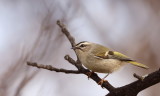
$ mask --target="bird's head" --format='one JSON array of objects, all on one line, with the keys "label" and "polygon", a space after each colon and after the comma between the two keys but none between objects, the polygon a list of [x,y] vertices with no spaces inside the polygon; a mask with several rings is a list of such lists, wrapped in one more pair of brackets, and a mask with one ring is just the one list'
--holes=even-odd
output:
[{"label": "bird's head", "polygon": [[89,52],[92,47],[93,43],[85,41],[83,41],[78,43],[73,47],[71,48],[75,50],[77,51],[84,52]]}]

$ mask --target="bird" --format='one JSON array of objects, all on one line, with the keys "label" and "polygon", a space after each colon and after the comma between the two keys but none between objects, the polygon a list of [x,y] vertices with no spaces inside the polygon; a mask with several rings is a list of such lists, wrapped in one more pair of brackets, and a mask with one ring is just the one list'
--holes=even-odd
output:
[{"label": "bird", "polygon": [[138,62],[137,62],[129,57],[119,52],[111,50],[108,48],[104,46],[99,44],[86,41],[83,41],[76,44],[76,45],[72,47],[73,51],[74,49],[81,63],[87,68],[92,71],[88,76],[89,76],[94,72],[102,73],[106,73],[105,77],[101,79],[101,80],[98,84],[102,85],[105,80],[106,77],[110,74],[118,70],[123,66],[127,64],[131,64],[141,68],[148,69],[149,67],[145,65]]}]

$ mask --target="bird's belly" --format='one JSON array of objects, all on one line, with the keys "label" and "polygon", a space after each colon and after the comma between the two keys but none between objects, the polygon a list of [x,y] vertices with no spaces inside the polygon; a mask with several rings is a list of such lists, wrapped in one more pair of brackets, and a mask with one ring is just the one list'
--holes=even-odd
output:
[{"label": "bird's belly", "polygon": [[106,59],[102,60],[98,61],[100,60],[97,61],[96,59],[96,61],[92,60],[89,61],[84,63],[84,66],[91,70],[95,72],[104,73],[111,73],[117,70],[123,65],[124,65],[124,62],[114,59]]}]

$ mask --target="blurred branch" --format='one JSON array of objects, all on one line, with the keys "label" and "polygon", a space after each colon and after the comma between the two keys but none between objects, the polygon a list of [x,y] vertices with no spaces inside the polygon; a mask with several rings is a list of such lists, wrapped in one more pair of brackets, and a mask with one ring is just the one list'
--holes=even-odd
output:
[{"label": "blurred branch", "polygon": [[[26,63],[30,66],[34,66],[34,67],[46,69],[52,71],[67,73],[79,74],[83,74],[87,75],[88,72],[90,72],[90,70],[84,68],[78,58],[78,56],[76,61],[72,59],[69,55],[67,55],[64,57],[65,59],[66,60],[77,68],[79,70],[72,70],[62,69],[56,68],[50,65],[45,65],[29,62]],[[75,46],[76,42],[75,44],[75,39],[72,37],[70,33],[67,29],[64,24],[63,24],[59,21],[57,21],[57,26],[58,24],[61,29],[62,33],[64,33],[70,42],[72,47]],[[108,81],[104,81],[102,85],[102,87],[103,87],[109,90],[110,91],[114,90],[114,88]],[[96,73],[92,73],[90,77],[91,79],[98,83],[100,80],[101,82],[101,78],[99,77],[98,76]]]},{"label": "blurred branch", "polygon": [[14,96],[20,96],[20,93],[23,88],[28,84],[29,81],[30,83],[30,79],[31,80],[38,74],[39,70],[35,72],[29,76],[28,75],[24,76],[23,80],[21,81],[16,91],[14,92],[16,92]]},{"label": "blurred branch", "polygon": [[[146,76],[142,78],[142,77],[135,74],[134,75],[138,80],[134,82],[124,86],[118,88],[114,88],[108,81],[104,81],[102,85],[101,86],[107,89],[108,91],[109,89],[109,93],[105,96],[136,96],[138,93],[146,88],[147,88],[155,84],[160,82],[160,70],[157,71],[152,73],[147,76]],[[78,58],[78,56],[76,61],[72,59],[69,55],[66,55],[64,58],[71,64],[75,66],[78,69],[76,70],[72,70],[62,69],[56,68],[50,65],[36,64],[38,63],[27,62],[28,65],[33,66],[39,68],[47,69],[47,70],[59,72],[68,73],[79,74],[83,74],[88,76],[87,73],[92,71],[89,70],[84,68]],[[58,20],[57,23],[61,29],[62,33],[64,33],[70,42],[72,47],[74,47],[76,43],[75,44],[75,39],[72,37],[70,33],[65,26],[65,25]],[[92,73],[91,76],[89,76],[91,79],[98,83],[98,82],[102,80],[101,79],[96,73]]]}]

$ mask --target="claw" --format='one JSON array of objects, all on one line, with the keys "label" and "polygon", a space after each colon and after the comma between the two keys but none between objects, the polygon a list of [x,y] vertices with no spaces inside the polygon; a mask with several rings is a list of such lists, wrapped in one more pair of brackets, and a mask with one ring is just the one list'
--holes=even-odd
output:
[{"label": "claw", "polygon": [[99,83],[97,84],[102,86],[103,83],[107,81],[107,80],[104,79],[110,74],[108,74],[98,82]]},{"label": "claw", "polygon": [[99,83],[97,84],[102,86],[103,82],[106,82],[107,80],[102,79],[98,82]]}]

